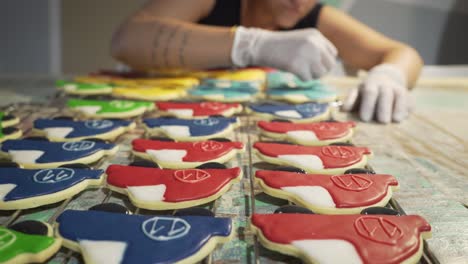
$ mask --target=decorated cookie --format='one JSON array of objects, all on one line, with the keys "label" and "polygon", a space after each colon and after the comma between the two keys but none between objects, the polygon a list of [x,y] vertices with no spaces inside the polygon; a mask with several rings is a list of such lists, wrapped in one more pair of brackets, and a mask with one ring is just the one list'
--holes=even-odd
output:
[{"label": "decorated cookie", "polygon": [[56,84],[57,88],[62,90],[66,93],[68,94],[83,95],[100,95],[109,94],[112,92],[113,86],[110,85],[105,83],[93,83],[77,82],[73,82],[60,80],[56,82]]},{"label": "decorated cookie", "polygon": [[251,68],[252,69],[246,68],[245,69],[227,70],[214,70],[194,72],[193,71],[192,75],[198,78],[205,79],[214,79],[228,81],[240,81],[245,82],[258,83],[263,84],[266,80],[266,74],[263,70]]},{"label": "decorated cookie", "polygon": [[33,132],[37,134],[44,135],[51,141],[74,141],[92,138],[97,138],[105,140],[113,140],[124,133],[136,127],[135,123],[130,121],[118,120],[96,120],[78,121],[63,119],[38,119],[34,121],[34,128]]},{"label": "decorated cookie", "polygon": [[210,118],[190,120],[186,119],[180,119],[167,117],[157,118],[144,119],[145,128],[151,136],[161,134],[179,141],[199,141],[217,137],[223,137],[229,134],[235,128],[239,126],[240,122],[237,118],[211,117]]},{"label": "decorated cookie", "polygon": [[137,207],[152,210],[165,210],[185,208],[207,203],[217,199],[229,189],[233,183],[239,181],[242,174],[240,168],[224,169],[188,169],[174,170],[142,167],[115,165],[110,165],[107,170],[107,182],[110,189],[129,196],[131,202]]},{"label": "decorated cookie", "polygon": [[73,168],[57,168],[51,169],[33,170],[17,168],[0,168],[0,210],[10,210],[34,208],[44,205],[58,202],[74,196],[90,186],[95,186],[100,185],[103,180],[104,172],[101,170],[77,169]]},{"label": "decorated cookie", "polygon": [[244,145],[240,142],[227,142],[209,141],[187,142],[173,142],[153,140],[137,139],[132,141],[133,149],[133,154],[144,159],[151,160],[164,168],[172,168],[176,169],[189,168],[193,168],[207,162],[215,162],[224,163],[230,160],[238,153],[244,151]]},{"label": "decorated cookie", "polygon": [[332,264],[337,263],[361,263],[366,264],[379,263],[383,264],[418,263],[423,251],[423,239],[431,238],[431,227],[427,221],[421,217],[416,215],[404,216],[380,215],[325,215],[303,214],[254,214],[251,218],[252,229],[257,235],[260,242],[268,249],[301,258],[306,263]]},{"label": "decorated cookie", "polygon": [[249,87],[241,87],[221,88],[205,86],[198,86],[193,89],[189,91],[189,95],[193,98],[211,101],[226,102],[244,102],[251,101],[259,95],[259,91],[257,88]]},{"label": "decorated cookie", "polygon": [[127,118],[136,116],[141,115],[147,111],[154,109],[154,104],[150,102],[127,101],[123,100],[102,101],[98,100],[90,100],[74,99],[70,99],[67,103],[68,107],[81,113],[88,117],[99,118]]},{"label": "decorated cookie", "polygon": [[309,146],[315,146],[328,145],[337,142],[345,142],[350,140],[354,133],[355,122],[326,122],[304,123],[276,122],[259,121],[257,124],[262,135],[280,140],[285,140],[297,144]]},{"label": "decorated cookie", "polygon": [[174,116],[180,118],[191,119],[195,119],[206,118],[212,116],[220,116],[229,117],[242,111],[242,105],[238,103],[231,103],[209,102],[195,102],[191,103],[165,102],[157,102],[156,106],[162,114]]},{"label": "decorated cookie", "polygon": [[334,102],[337,98],[337,93],[321,85],[316,85],[318,86],[299,88],[282,87],[278,88],[268,88],[267,93],[268,98],[275,100],[280,100],[289,102],[297,104],[309,102]]},{"label": "decorated cookie", "polygon": [[122,97],[128,99],[144,100],[155,101],[164,101],[178,99],[186,95],[187,94],[186,90],[187,88],[182,87],[176,88],[177,87],[152,86],[146,87],[144,86],[138,86],[134,87],[120,87],[114,88],[113,93],[112,93],[114,97]]},{"label": "decorated cookie", "polygon": [[118,145],[89,141],[65,142],[66,143],[51,142],[39,140],[26,140],[7,140],[1,144],[0,154],[7,157],[25,168],[52,168],[67,164],[78,163],[90,164],[95,162],[102,158],[105,155],[112,155],[116,153],[118,149]]},{"label": "decorated cookie", "polygon": [[363,147],[341,146],[304,146],[285,144],[258,142],[253,145],[254,151],[260,159],[270,163],[281,165],[292,166],[300,168],[310,173],[341,174],[347,170],[353,168],[364,168],[367,164],[368,157],[372,152],[367,148]]},{"label": "decorated cookie", "polygon": [[0,112],[0,127],[4,128],[7,127],[13,126],[18,124],[20,120],[16,116],[2,112]]},{"label": "decorated cookie", "polygon": [[289,72],[281,71],[278,70],[274,71],[269,71],[267,74],[267,89],[290,88],[307,88],[314,87],[322,85],[320,81],[318,80],[303,81],[295,75]]},{"label": "decorated cookie", "polygon": [[203,79],[202,84],[203,85],[214,88],[237,88],[235,89],[242,88],[249,88],[258,90],[262,90],[262,84],[261,82],[243,81],[239,81],[222,79],[210,78],[205,78],[207,79]]},{"label": "decorated cookie", "polygon": [[308,103],[304,104],[292,105],[286,104],[252,104],[249,106],[249,110],[259,117],[269,120],[274,119],[283,119],[290,120],[294,122],[310,122],[321,121],[329,118],[330,113],[330,109],[328,103]]},{"label": "decorated cookie", "polygon": [[397,180],[392,176],[375,174],[371,175],[365,174],[324,175],[318,174],[305,174],[282,171],[269,171],[261,170],[255,172],[255,179],[264,192],[272,196],[288,200],[294,203],[305,207],[316,213],[325,214],[358,214],[365,208],[377,206],[385,206],[392,196],[393,191],[399,188]]},{"label": "decorated cookie", "polygon": [[62,243],[62,239],[52,237],[52,228],[48,224],[40,222],[45,229],[46,234],[29,234],[4,227],[5,226],[0,226],[0,263],[5,264],[39,263],[43,263],[53,256],[60,248]]},{"label": "decorated cookie", "polygon": [[64,246],[81,253],[86,263],[132,264],[137,263],[141,264],[152,263],[196,263],[206,257],[217,245],[228,241],[234,233],[231,219],[202,216],[152,216],[132,215],[94,211],[85,211],[67,210],[57,218],[57,235],[64,238]]},{"label": "decorated cookie", "polygon": [[6,140],[12,139],[16,139],[20,138],[23,134],[21,130],[17,128],[13,127],[9,127],[3,128],[0,126],[0,143]]}]

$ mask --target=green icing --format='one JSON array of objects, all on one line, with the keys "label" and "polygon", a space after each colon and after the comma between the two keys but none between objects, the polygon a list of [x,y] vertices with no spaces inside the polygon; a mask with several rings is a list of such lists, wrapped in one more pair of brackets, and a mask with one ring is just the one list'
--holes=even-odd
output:
[{"label": "green icing", "polygon": [[111,113],[121,113],[130,111],[141,108],[146,108],[151,109],[154,103],[150,102],[133,101],[125,100],[115,100],[109,101],[93,100],[71,99],[67,103],[68,107],[74,108],[81,107],[86,107],[99,106],[100,110],[96,114]]},{"label": "green icing", "polygon": [[61,88],[65,88],[66,85],[75,86],[75,89],[78,90],[94,90],[107,89],[112,88],[112,86],[108,84],[94,83],[87,83],[73,82],[61,80],[57,80],[56,82],[56,86]]},{"label": "green icing", "polygon": [[12,259],[17,256],[25,253],[29,253],[36,254],[50,247],[54,243],[55,239],[51,237],[36,235],[31,235],[25,234],[8,229],[4,227],[0,226],[0,263],[2,263]]}]

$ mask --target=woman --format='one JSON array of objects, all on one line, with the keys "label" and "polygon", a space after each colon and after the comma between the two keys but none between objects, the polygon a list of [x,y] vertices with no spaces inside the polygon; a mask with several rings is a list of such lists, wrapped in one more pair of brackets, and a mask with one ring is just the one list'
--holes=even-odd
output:
[{"label": "woman", "polygon": [[114,35],[111,47],[112,56],[136,69],[173,68],[181,68],[202,69],[237,66],[241,67],[253,65],[274,67],[294,73],[304,80],[308,80],[321,77],[332,69],[338,56],[351,68],[369,70],[368,75],[360,86],[352,90],[345,101],[343,109],[349,111],[358,106],[360,118],[364,121],[369,121],[374,118],[383,123],[402,121],[409,114],[408,89],[415,84],[422,66],[422,61],[418,53],[413,48],[384,36],[333,7],[323,5],[314,0],[152,0],[121,25]]}]

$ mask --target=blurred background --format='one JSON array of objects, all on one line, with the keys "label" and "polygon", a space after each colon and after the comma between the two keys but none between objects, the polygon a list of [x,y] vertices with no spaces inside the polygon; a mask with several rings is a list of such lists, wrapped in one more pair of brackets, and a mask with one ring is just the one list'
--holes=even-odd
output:
[{"label": "blurred background", "polygon": [[[64,74],[86,73],[102,68],[115,68],[116,62],[109,55],[109,43],[113,31],[121,21],[143,4],[146,0],[43,0],[39,1],[29,0],[0,0],[1,5],[0,12],[0,75],[7,76],[35,75],[42,76],[56,76]],[[344,10],[365,23],[391,37],[410,44],[420,52],[427,64],[438,65],[468,64],[468,0],[329,0],[325,2]]]}]

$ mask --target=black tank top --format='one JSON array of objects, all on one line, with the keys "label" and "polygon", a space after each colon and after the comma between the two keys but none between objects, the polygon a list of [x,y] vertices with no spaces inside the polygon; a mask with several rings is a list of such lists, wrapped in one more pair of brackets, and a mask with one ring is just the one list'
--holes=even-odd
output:
[{"label": "black tank top", "polygon": [[[209,15],[199,21],[200,24],[231,27],[233,26],[240,25],[241,9],[241,0],[216,0],[215,5]],[[321,3],[317,3],[315,7],[291,29],[298,29],[316,27],[318,20],[319,15],[321,10],[323,6]]]}]

